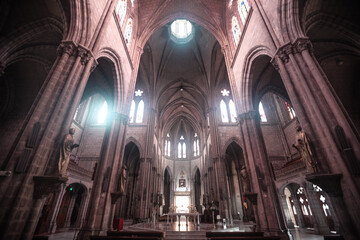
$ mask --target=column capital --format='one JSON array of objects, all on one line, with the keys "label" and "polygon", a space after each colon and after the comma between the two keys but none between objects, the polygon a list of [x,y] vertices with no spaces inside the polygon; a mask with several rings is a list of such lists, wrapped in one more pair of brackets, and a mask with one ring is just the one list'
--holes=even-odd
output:
[{"label": "column capital", "polygon": [[312,51],[313,48],[311,42],[308,38],[297,38],[293,45],[294,53],[300,53],[305,50]]},{"label": "column capital", "polygon": [[70,56],[74,55],[76,52],[77,47],[75,43],[72,41],[62,41],[58,47],[57,50],[58,55],[61,56],[64,54],[66,54]]},{"label": "column capital", "polygon": [[80,60],[82,65],[84,65],[88,63],[91,58],[95,58],[94,57],[91,51],[87,48],[85,46],[79,45],[77,48],[77,52],[78,56],[82,59]]},{"label": "column capital", "polygon": [[271,62],[278,71],[278,64],[276,61],[276,57],[277,57],[284,63],[288,63],[289,59],[289,55],[297,53],[301,53],[302,51],[307,50],[312,51],[312,46],[311,42],[308,38],[300,37],[302,38],[297,38],[293,43],[289,42],[278,48],[278,49],[275,54],[275,55],[271,61]]}]

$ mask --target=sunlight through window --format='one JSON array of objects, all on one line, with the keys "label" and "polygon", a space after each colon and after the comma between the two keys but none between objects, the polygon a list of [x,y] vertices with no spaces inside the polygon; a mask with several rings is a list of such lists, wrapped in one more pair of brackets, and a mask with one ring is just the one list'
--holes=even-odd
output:
[{"label": "sunlight through window", "polygon": [[192,30],[192,25],[189,21],[182,19],[183,20],[178,20],[174,21],[171,25],[171,33],[177,38],[182,39],[186,38],[191,34]]},{"label": "sunlight through window", "polygon": [[108,109],[107,108],[107,102],[105,101],[102,106],[98,114],[98,123],[101,124],[105,123],[106,118]]}]

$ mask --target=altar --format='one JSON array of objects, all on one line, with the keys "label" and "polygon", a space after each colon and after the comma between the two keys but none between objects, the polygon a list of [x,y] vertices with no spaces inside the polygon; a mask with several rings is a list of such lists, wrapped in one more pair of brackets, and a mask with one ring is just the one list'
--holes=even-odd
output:
[{"label": "altar", "polygon": [[[199,213],[168,213],[167,216],[167,225],[169,225],[169,217],[171,217],[171,223],[172,221],[172,217],[175,215],[178,221],[178,225],[180,228],[180,218],[181,216],[185,216],[186,220],[186,226],[188,226],[188,221],[191,216],[193,217],[194,224],[195,226],[199,226],[200,224],[199,217]],[[195,218],[196,216],[196,220]]]}]

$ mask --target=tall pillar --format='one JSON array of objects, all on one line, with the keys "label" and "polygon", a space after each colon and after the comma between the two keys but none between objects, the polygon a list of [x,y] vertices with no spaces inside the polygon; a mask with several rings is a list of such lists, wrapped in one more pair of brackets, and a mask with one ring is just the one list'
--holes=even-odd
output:
[{"label": "tall pillar", "polygon": [[255,212],[257,216],[257,228],[262,231],[268,232],[272,234],[281,235],[285,227],[283,218],[277,193],[268,159],[267,159],[265,146],[261,135],[259,115],[257,111],[250,111],[246,113],[240,114],[238,118],[240,121],[241,130],[244,143],[244,152],[246,152],[245,159],[245,164],[247,168],[251,186],[250,188],[252,193],[256,193],[258,199],[256,203],[256,207]]},{"label": "tall pillar", "polygon": [[[345,112],[325,75],[312,52],[312,45],[309,39],[305,38],[298,38],[292,43],[288,43],[278,49],[276,54],[272,61],[273,65],[278,69],[302,127],[314,145],[316,156],[320,166],[320,173],[342,174],[341,183],[347,190],[343,192],[344,196],[345,206],[348,210],[350,218],[354,223],[360,223],[360,180],[356,176],[357,172],[353,170],[359,165],[360,151],[360,143],[359,138]],[[342,127],[344,138],[349,141],[349,146],[353,151],[354,158],[350,159],[341,152],[342,147],[339,139],[337,139],[336,127]],[[360,236],[360,228],[356,228],[357,236]]]},{"label": "tall pillar", "polygon": [[113,113],[113,117],[111,126],[107,127],[103,143],[103,149],[99,163],[96,172],[85,222],[79,234],[80,239],[88,239],[88,236],[101,234],[112,228],[112,219],[109,218],[114,214],[113,213],[111,193],[115,192],[118,184],[116,176],[117,176],[117,171],[122,164],[122,158],[121,153],[123,152],[127,121],[128,117],[126,115],[118,113]]}]

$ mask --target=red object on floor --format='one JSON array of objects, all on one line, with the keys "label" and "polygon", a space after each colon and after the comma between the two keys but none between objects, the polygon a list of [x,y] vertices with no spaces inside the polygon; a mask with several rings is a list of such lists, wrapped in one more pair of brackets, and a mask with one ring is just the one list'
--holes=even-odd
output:
[{"label": "red object on floor", "polygon": [[118,230],[119,231],[123,229],[124,223],[124,218],[116,218],[118,219],[114,219],[113,226],[114,230]]},{"label": "red object on floor", "polygon": [[119,230],[117,231],[123,230],[123,228],[124,218],[117,218],[119,219],[114,219],[113,224],[114,231],[115,230]]}]

